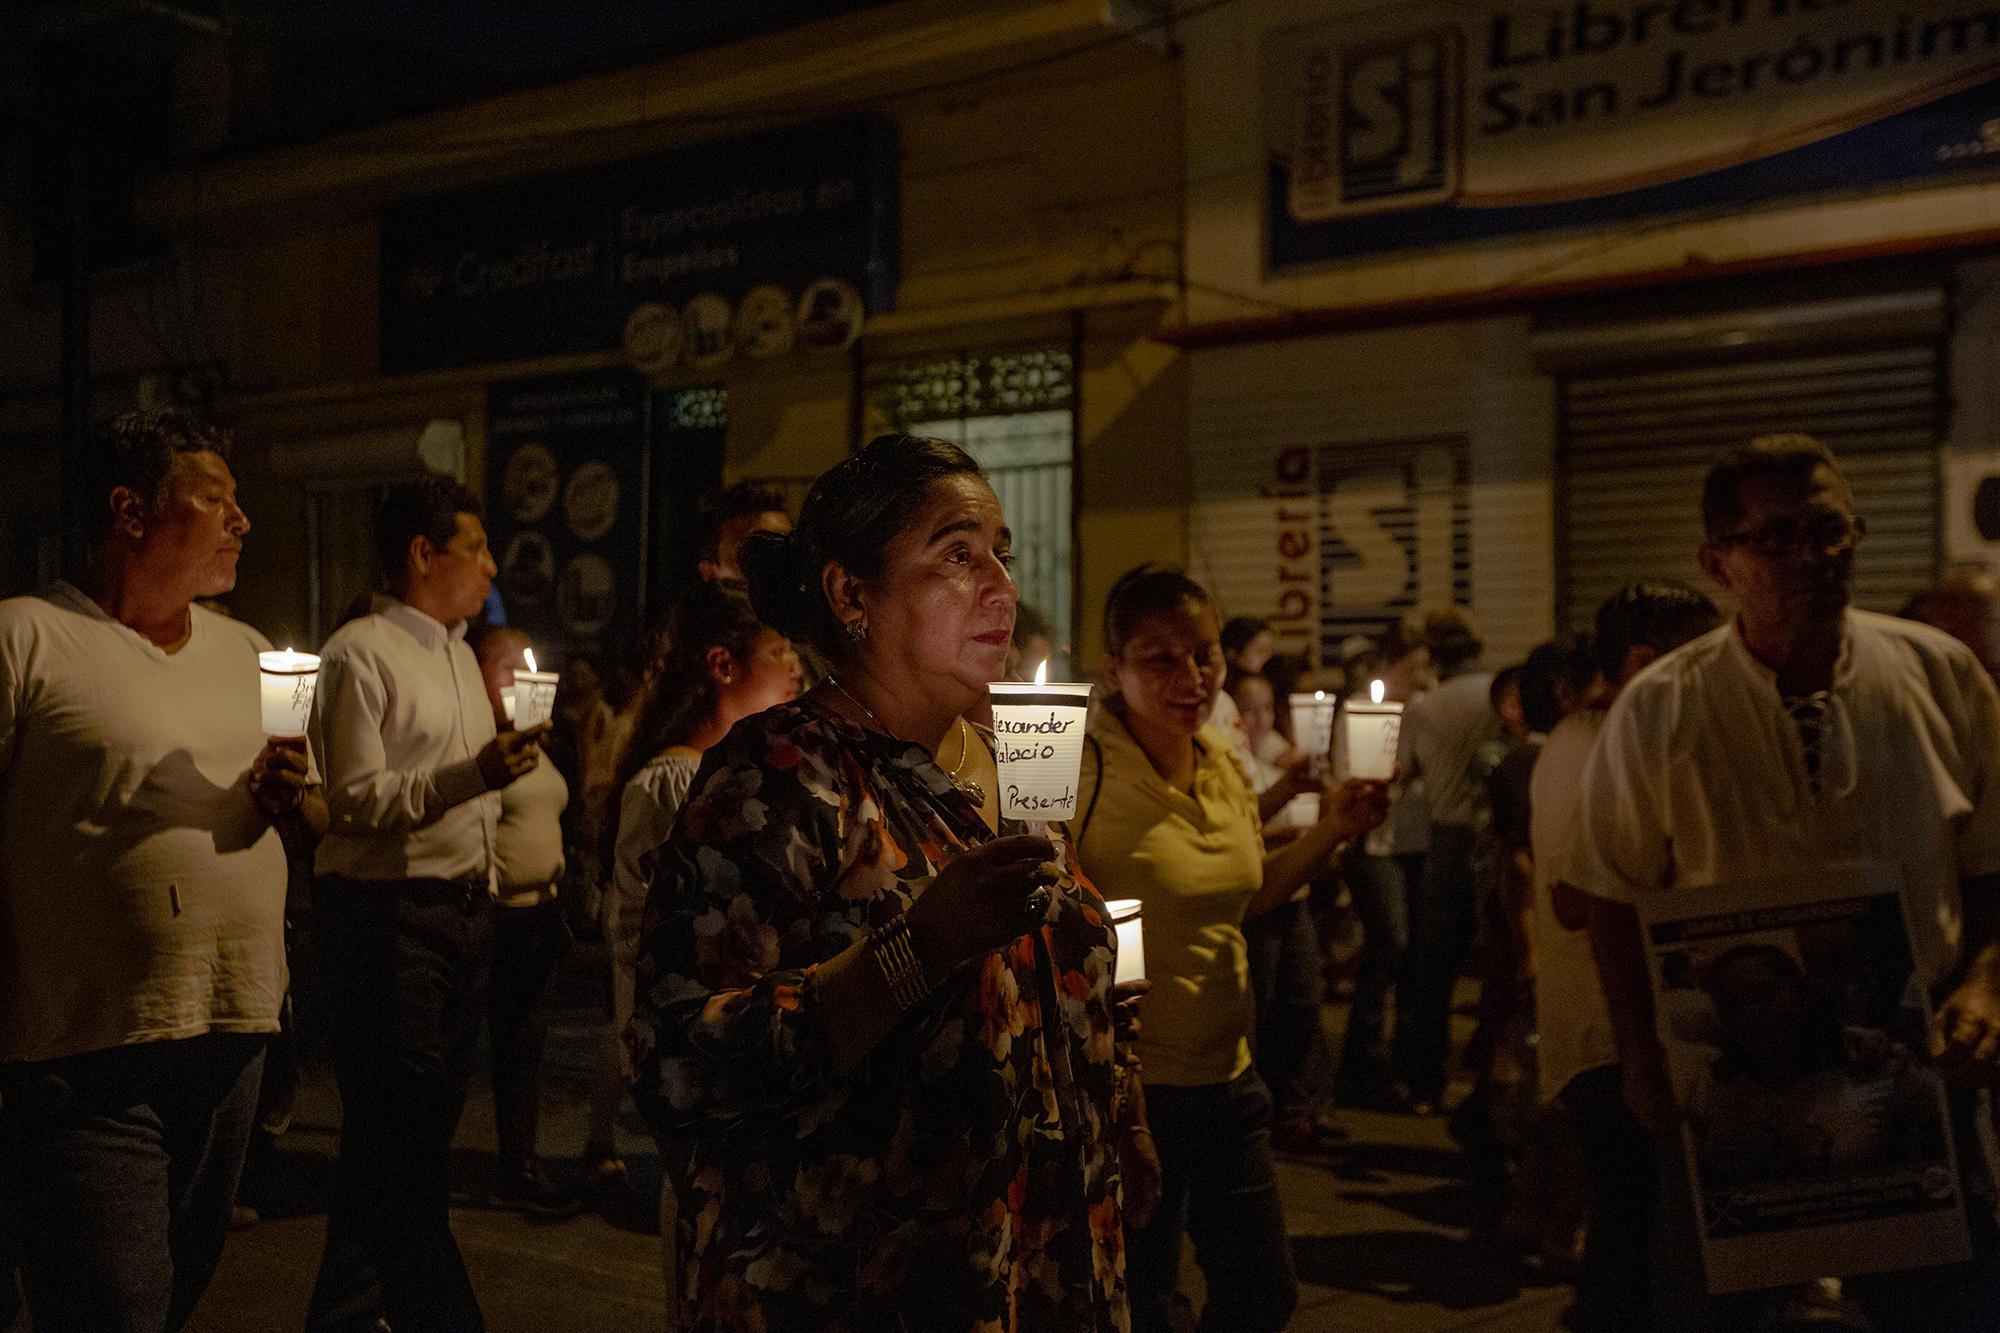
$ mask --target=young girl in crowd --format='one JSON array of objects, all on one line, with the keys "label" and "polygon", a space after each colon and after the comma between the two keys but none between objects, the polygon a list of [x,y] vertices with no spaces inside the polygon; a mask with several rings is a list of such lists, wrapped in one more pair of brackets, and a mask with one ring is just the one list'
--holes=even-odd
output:
[{"label": "young girl in crowd", "polygon": [[759,622],[744,591],[725,582],[709,582],[696,585],[674,609],[667,632],[668,653],[633,726],[633,734],[615,770],[619,800],[606,928],[614,965],[614,1010],[620,1028],[630,1009],[640,915],[650,883],[653,857],[666,839],[704,753],[741,719],[797,697],[802,675],[800,659],[787,638]]},{"label": "young girl in crowd", "polygon": [[[801,664],[789,640],[759,622],[744,591],[720,581],[699,583],[677,604],[666,629],[667,654],[639,708],[630,739],[614,770],[619,799],[612,865],[612,890],[605,907],[605,931],[611,959],[613,1027],[620,1033],[631,1016],[640,919],[656,858],[686,797],[703,754],[741,719],[798,696]],[[674,1190],[676,1145],[661,1143],[664,1168],[660,1200],[663,1265],[671,1304],[677,1288],[678,1212]]]},{"label": "young girl in crowd", "polygon": [[1266,852],[1256,797],[1231,743],[1206,722],[1223,679],[1224,661],[1217,618],[1207,593],[1181,572],[1141,566],[1114,584],[1105,612],[1105,703],[1091,718],[1080,789],[1087,806],[1076,838],[1080,861],[1105,898],[1141,900],[1150,992],[1136,1046],[1151,1128],[1162,1166],[1162,1205],[1131,1237],[1128,1268],[1135,1331],[1166,1330],[1184,1234],[1192,1237],[1208,1283],[1201,1329],[1253,1333],[1284,1328],[1296,1305],[1296,1285],[1271,1154],[1272,1101],[1250,1060],[1254,1009],[1242,921],[1288,901],[1338,846],[1378,823],[1385,807],[1382,784],[1354,782],[1326,794],[1322,818],[1281,851]]}]

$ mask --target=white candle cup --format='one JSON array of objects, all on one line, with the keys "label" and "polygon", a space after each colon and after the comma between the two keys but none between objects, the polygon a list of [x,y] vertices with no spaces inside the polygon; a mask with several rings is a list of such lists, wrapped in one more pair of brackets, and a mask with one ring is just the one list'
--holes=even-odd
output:
[{"label": "white candle cup", "polygon": [[305,736],[313,702],[321,659],[315,655],[295,652],[289,649],[259,653],[261,721],[267,736],[299,737]]},{"label": "white candle cup", "polygon": [[511,723],[515,721],[517,708],[516,695],[516,685],[507,685],[500,688],[500,695],[504,717]]},{"label": "white candle cup", "polygon": [[526,730],[552,718],[560,673],[517,669],[515,674],[513,721],[518,729]]},{"label": "white candle cup", "polygon": [[1115,929],[1117,941],[1117,956],[1113,984],[1142,979],[1146,976],[1142,926],[1142,902],[1136,899],[1108,900],[1105,905]]},{"label": "white candle cup", "polygon": [[1330,754],[1333,744],[1336,716],[1339,705],[1338,698],[1323,691],[1308,693],[1294,693],[1289,696],[1292,727],[1292,741],[1295,749],[1318,760]]},{"label": "white candle cup", "polygon": [[1348,773],[1351,778],[1387,781],[1393,777],[1403,710],[1403,704],[1349,702],[1344,711],[1344,734]]},{"label": "white candle cup", "polygon": [[993,708],[1001,813],[1004,818],[1050,822],[1074,818],[1091,686],[1087,683],[1038,684],[998,682],[989,686]]}]

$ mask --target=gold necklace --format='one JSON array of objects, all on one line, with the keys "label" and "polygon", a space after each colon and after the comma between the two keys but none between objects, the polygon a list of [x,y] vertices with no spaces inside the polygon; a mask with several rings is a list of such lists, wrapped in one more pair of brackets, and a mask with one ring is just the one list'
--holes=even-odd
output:
[{"label": "gold necklace", "polygon": [[[947,776],[952,785],[975,806],[984,807],[986,795],[983,785],[971,778],[960,779],[959,774],[969,755],[970,730],[962,716],[957,719],[957,728],[961,743],[959,759]],[[836,678],[829,676],[828,681],[845,699],[859,709],[878,730],[894,738],[894,733],[863,703],[849,692]]]}]

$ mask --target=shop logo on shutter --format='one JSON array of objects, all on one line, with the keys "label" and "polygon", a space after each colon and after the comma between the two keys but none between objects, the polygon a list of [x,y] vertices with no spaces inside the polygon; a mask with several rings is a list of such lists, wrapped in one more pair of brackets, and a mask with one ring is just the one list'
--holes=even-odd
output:
[{"label": "shop logo on shutter", "polygon": [[1321,594],[1319,630],[1325,661],[1349,634],[1377,634],[1386,622],[1471,603],[1468,443],[1462,436],[1320,446],[1319,455]]}]

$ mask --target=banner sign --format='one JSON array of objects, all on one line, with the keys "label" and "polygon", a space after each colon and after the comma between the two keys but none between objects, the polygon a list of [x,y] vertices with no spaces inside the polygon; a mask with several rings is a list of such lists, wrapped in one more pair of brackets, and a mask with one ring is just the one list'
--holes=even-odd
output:
[{"label": "banner sign", "polygon": [[1271,33],[1262,50],[1267,181],[1267,264],[1273,272],[1355,256],[1712,208],[1734,211],[1775,199],[1906,182],[1940,183],[2000,161],[2000,10],[1947,0],[1909,0],[1894,6],[1847,0],[1485,0],[1479,4],[1415,4],[1386,19],[1355,15]]},{"label": "banner sign", "polygon": [[1651,894],[1641,906],[1660,1029],[1683,1118],[1678,1135],[1710,1292],[1729,1293],[1839,1276],[1918,1268],[1966,1259],[1971,1252],[1944,1084],[1928,1065],[1929,1027],[1893,864],[1813,866],[1783,879]]},{"label": "banner sign", "polygon": [[626,347],[638,368],[656,374],[679,363],[710,371],[734,355],[777,356],[798,342],[845,345],[865,316],[893,306],[897,255],[896,151],[893,125],[859,118],[818,123],[639,159],[395,204],[382,214],[379,257],[380,364],[386,374]]},{"label": "banner sign", "polygon": [[576,653],[614,648],[613,638],[643,624],[647,505],[647,389],[642,379],[628,370],[611,369],[497,383],[489,391],[486,523],[508,624],[528,634],[544,666],[563,667]]}]

